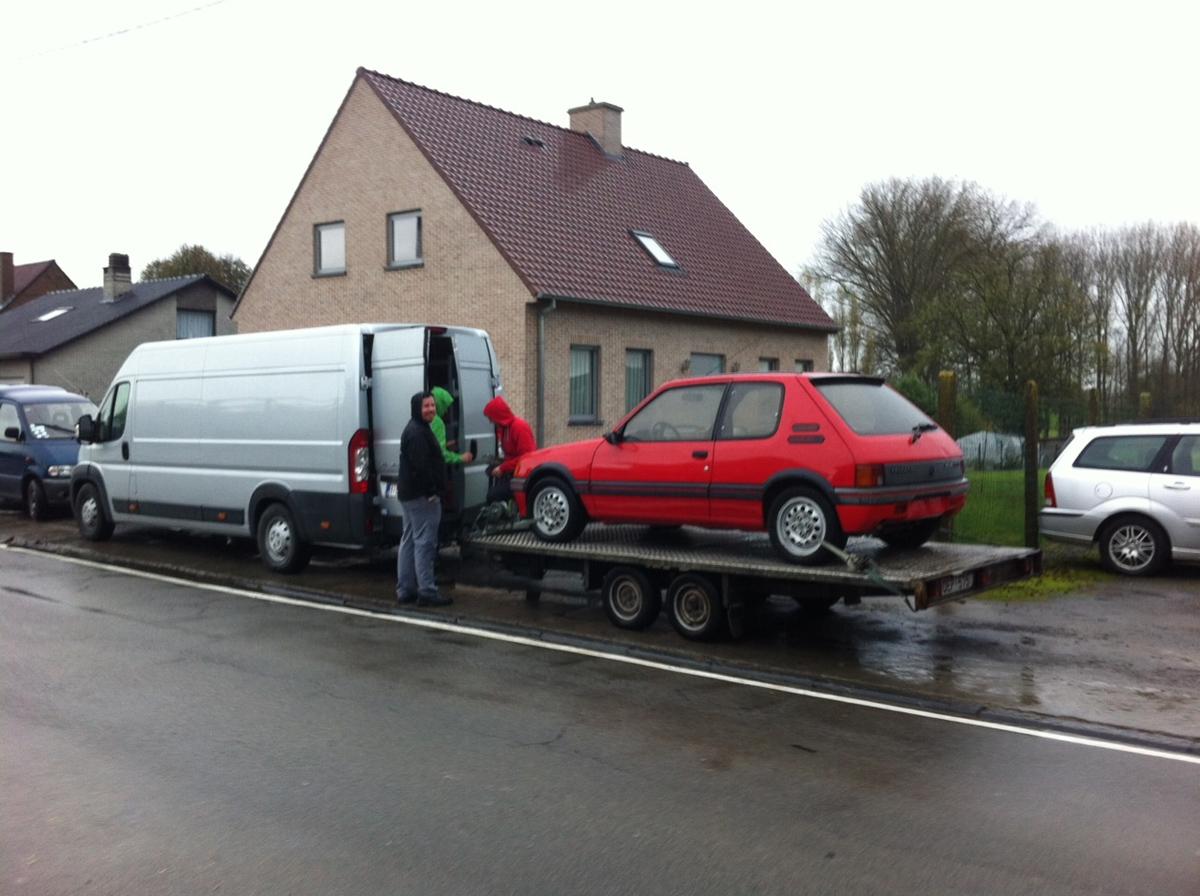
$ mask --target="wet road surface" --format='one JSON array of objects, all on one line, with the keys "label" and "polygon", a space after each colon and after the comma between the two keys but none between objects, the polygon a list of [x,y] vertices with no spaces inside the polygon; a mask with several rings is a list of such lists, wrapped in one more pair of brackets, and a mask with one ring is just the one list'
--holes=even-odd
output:
[{"label": "wet road surface", "polygon": [[[817,685],[902,694],[943,704],[957,712],[1053,719],[1067,725],[1102,726],[1118,736],[1124,730],[1187,740],[1200,749],[1200,569],[1180,566],[1149,581],[1112,578],[1079,594],[1038,601],[1005,603],[977,598],[912,614],[898,599],[876,598],[813,618],[787,599],[775,598],[750,623],[746,637],[735,643],[695,644],[680,639],[663,617],[646,632],[625,632],[610,626],[599,605],[579,592],[576,577],[555,579],[563,593],[545,593],[537,606],[526,603],[523,588],[477,560],[459,563],[453,550],[443,556],[442,568],[458,580],[450,616],[477,623],[603,641],[625,649],[651,651],[697,663],[716,662],[740,669],[808,680]],[[264,571],[250,542],[120,526],[111,542],[94,544],[81,541],[69,516],[34,525],[12,511],[0,511],[0,540],[256,588],[287,589],[376,608],[389,606],[394,575],[391,555],[372,559],[340,552],[321,552],[306,573],[285,578]]]},{"label": "wet road surface", "polygon": [[764,691],[371,619],[274,604],[65,563],[56,558],[4,551],[0,573],[0,892],[236,893],[966,893],[1191,894],[1200,883],[1200,768],[1196,764],[1067,744]]}]

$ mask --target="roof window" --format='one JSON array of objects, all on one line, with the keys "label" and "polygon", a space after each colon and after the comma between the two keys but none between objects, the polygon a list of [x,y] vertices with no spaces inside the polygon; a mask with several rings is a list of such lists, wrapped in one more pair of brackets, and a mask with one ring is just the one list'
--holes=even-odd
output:
[{"label": "roof window", "polygon": [[39,322],[46,322],[54,319],[74,309],[73,306],[63,306],[55,309],[40,316],[35,319]]},{"label": "roof window", "polygon": [[644,231],[632,230],[631,234],[636,238],[643,248],[654,260],[660,266],[678,269],[679,265],[663,247],[655,237]]}]

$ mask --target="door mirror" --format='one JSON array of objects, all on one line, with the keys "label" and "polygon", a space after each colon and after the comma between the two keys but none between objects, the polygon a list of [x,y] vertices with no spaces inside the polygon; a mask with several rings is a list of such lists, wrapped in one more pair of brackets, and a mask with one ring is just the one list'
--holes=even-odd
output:
[{"label": "door mirror", "polygon": [[14,441],[21,441],[21,431],[19,427],[7,427],[4,431],[4,437],[9,440]]},{"label": "door mirror", "polygon": [[82,443],[91,443],[97,440],[96,424],[91,415],[83,415],[78,420],[76,426],[76,438]]},{"label": "door mirror", "polygon": [[623,436],[618,430],[615,430],[604,433],[603,437],[605,441],[612,445],[619,445],[623,440]]}]

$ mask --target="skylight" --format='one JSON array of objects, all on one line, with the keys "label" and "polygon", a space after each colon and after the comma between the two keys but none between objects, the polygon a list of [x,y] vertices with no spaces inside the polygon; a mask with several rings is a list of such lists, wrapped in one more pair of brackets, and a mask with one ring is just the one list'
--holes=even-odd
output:
[{"label": "skylight", "polygon": [[39,322],[46,322],[54,319],[74,309],[73,306],[66,306],[64,307],[60,307],[44,314],[36,319]]},{"label": "skylight", "polygon": [[678,268],[678,264],[673,258],[663,247],[654,236],[643,231],[635,230],[631,232],[648,254],[661,266],[665,267]]}]

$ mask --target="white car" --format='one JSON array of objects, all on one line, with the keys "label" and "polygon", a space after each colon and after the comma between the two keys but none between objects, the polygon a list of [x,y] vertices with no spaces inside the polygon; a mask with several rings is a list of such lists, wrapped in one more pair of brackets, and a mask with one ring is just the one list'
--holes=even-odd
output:
[{"label": "white car", "polygon": [[1048,471],[1044,484],[1045,504],[1039,515],[1041,532],[1047,539],[1082,544],[1098,543],[1102,563],[1113,572],[1141,577],[1159,572],[1170,560],[1200,562],[1200,422],[1113,425],[1078,429]]}]

